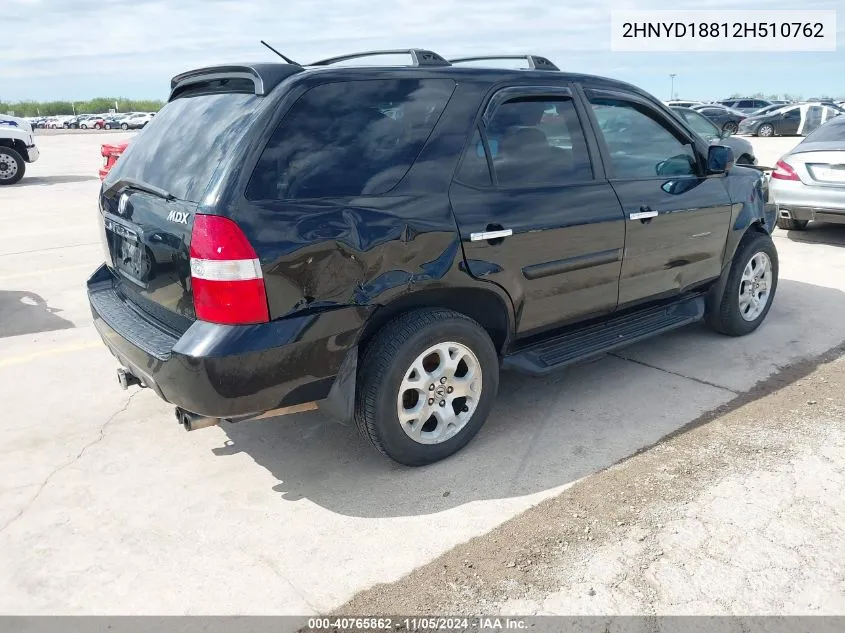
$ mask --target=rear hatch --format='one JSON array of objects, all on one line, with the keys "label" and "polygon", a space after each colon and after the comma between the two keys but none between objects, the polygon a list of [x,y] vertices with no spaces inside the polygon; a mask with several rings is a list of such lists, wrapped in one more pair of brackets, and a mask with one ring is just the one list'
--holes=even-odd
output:
[{"label": "rear hatch", "polygon": [[[264,98],[253,93],[251,81],[241,90],[238,82],[219,79],[197,84],[169,102],[131,142],[104,180],[100,195],[101,233],[107,264],[115,279],[115,289],[123,299],[175,332],[184,332],[196,318],[191,277],[191,242],[196,213],[217,173],[222,173],[260,111]],[[203,213],[214,213],[213,209],[203,206]]]}]

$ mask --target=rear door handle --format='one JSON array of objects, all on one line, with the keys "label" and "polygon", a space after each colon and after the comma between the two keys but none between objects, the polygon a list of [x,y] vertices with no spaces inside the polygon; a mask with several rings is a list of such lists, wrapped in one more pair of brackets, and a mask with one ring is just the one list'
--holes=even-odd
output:
[{"label": "rear door handle", "polygon": [[505,238],[506,237],[512,236],[513,232],[511,229],[504,229],[500,230],[471,233],[470,237],[472,241],[481,241]]}]

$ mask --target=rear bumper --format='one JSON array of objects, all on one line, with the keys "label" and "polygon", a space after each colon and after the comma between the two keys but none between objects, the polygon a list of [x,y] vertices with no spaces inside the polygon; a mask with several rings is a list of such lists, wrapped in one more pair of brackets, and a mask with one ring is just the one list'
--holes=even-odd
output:
[{"label": "rear bumper", "polygon": [[88,294],[95,326],[107,347],[119,361],[165,401],[191,412],[210,417],[225,418],[252,415],[281,407],[322,400],[327,397],[347,355],[354,354],[359,332],[369,313],[369,308],[352,307],[329,310],[306,316],[278,320],[264,324],[240,326],[220,325],[197,320],[181,335],[167,330],[126,303],[115,289],[111,272],[103,264],[88,281]]},{"label": "rear bumper", "polygon": [[788,212],[792,218],[797,220],[837,222],[845,222],[845,187],[833,187],[807,186],[801,182],[773,180],[770,183],[770,192],[777,204],[779,216]]},{"label": "rear bumper", "polygon": [[798,207],[791,205],[778,205],[778,209],[779,215],[801,221],[816,221],[834,223],[845,223],[845,208],[833,209],[829,209],[814,207]]}]

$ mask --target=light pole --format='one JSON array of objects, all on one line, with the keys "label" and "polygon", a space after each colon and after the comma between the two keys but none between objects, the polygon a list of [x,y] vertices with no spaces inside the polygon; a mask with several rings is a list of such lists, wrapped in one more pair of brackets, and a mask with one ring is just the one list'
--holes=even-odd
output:
[{"label": "light pole", "polygon": [[671,73],[670,75],[671,81],[670,96],[670,100],[674,100],[675,97],[674,92],[674,83],[676,75],[676,73]]}]

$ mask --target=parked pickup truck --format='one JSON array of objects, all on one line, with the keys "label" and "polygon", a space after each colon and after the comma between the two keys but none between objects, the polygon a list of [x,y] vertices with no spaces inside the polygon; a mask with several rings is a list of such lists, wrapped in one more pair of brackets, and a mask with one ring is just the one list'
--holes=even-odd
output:
[{"label": "parked pickup truck", "polygon": [[39,152],[35,144],[32,127],[29,122],[23,119],[6,115],[0,115],[0,186],[15,184],[23,178],[26,170],[26,164],[34,162],[39,158]]},{"label": "parked pickup truck", "polygon": [[776,219],[763,172],[736,164],[732,148],[707,141],[650,93],[616,80],[561,71],[548,58],[524,55],[525,69],[502,69],[498,59],[446,59],[429,50],[407,49],[408,65],[339,64],[388,52],[354,54],[307,64],[273,63],[220,66],[189,71],[172,79],[169,102],[130,144],[103,181],[97,205],[106,260],[89,279],[87,288],[94,324],[119,363],[119,384],[147,386],[176,408],[176,419],[188,429],[317,409],[342,421],[352,421],[377,450],[405,465],[431,464],[460,450],[480,430],[495,404],[502,368],[539,376],[700,320],[730,337],[752,333],[765,319],[777,290],[778,256],[771,235]]}]

